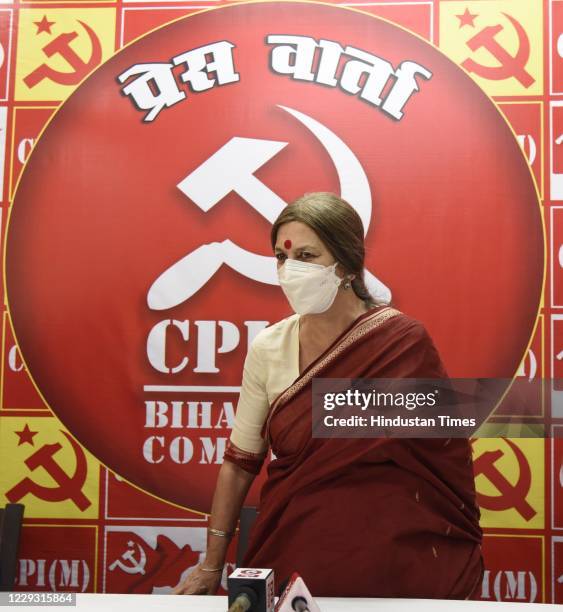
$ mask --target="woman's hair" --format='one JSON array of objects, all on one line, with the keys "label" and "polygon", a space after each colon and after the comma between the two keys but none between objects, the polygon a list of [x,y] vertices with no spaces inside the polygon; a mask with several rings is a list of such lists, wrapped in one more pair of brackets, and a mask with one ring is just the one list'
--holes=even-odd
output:
[{"label": "woman's hair", "polygon": [[354,208],[347,202],[334,194],[326,192],[317,192],[304,195],[285,207],[272,225],[271,234],[271,245],[274,250],[280,225],[294,221],[303,223],[312,229],[326,246],[337,262],[343,266],[347,274],[354,274],[355,277],[351,284],[355,294],[369,306],[375,306],[380,305],[367,289],[364,280],[364,261],[365,257],[364,236],[364,228],[360,217]]}]

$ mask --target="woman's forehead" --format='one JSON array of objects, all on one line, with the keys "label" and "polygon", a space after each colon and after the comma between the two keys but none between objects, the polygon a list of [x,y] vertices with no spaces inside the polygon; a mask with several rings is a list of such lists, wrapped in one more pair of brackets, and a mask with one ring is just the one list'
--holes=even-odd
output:
[{"label": "woman's forehead", "polygon": [[310,246],[321,246],[322,242],[314,231],[305,224],[297,221],[293,221],[281,225],[278,231],[276,246],[280,246],[289,240],[294,248],[301,246],[306,242]]}]

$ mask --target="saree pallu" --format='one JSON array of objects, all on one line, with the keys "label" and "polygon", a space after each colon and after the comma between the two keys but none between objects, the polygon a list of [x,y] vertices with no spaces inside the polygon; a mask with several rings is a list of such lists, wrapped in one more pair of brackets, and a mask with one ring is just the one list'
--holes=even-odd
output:
[{"label": "saree pallu", "polygon": [[482,532],[479,523],[480,513],[476,500],[471,445],[467,439],[391,439],[312,439],[312,377],[341,378],[419,378],[448,377],[426,329],[418,322],[387,306],[361,315],[272,403],[263,431],[276,457],[268,466],[268,477],[261,492],[259,514],[253,528],[243,566],[275,569],[276,588],[295,571],[301,575],[314,596],[388,597],[474,599],[481,583],[484,570],[481,550]]}]

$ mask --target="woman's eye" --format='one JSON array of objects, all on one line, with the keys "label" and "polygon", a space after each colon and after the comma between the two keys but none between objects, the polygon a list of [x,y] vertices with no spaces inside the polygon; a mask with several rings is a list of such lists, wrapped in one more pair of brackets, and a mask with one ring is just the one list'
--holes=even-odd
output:
[{"label": "woman's eye", "polygon": [[285,258],[286,257],[285,254],[281,253],[277,253],[276,256],[277,260],[279,261],[283,261]]},{"label": "woman's eye", "polygon": [[306,259],[312,257],[312,254],[308,252],[302,252],[300,255],[300,257]]}]

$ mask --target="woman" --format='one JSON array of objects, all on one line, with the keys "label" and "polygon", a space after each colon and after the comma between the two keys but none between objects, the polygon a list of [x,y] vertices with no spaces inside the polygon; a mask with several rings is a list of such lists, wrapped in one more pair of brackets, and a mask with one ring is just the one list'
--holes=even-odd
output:
[{"label": "woman", "polygon": [[212,506],[206,558],[174,592],[188,594],[217,592],[226,552],[244,498],[270,447],[276,458],[268,465],[268,478],[261,491],[260,506],[243,566],[274,568],[278,587],[294,570],[301,575],[314,596],[346,596],[475,599],[484,573],[481,546],[480,512],[476,503],[471,447],[467,439],[320,439],[311,437],[311,387],[313,378],[428,378],[448,376],[424,326],[393,308],[375,304],[363,281],[364,250],[362,221],[351,206],[333,194],[319,193],[304,196],[283,210],[270,231],[280,284],[296,314],[263,329],[254,340],[246,358],[237,415],[219,475]]}]

